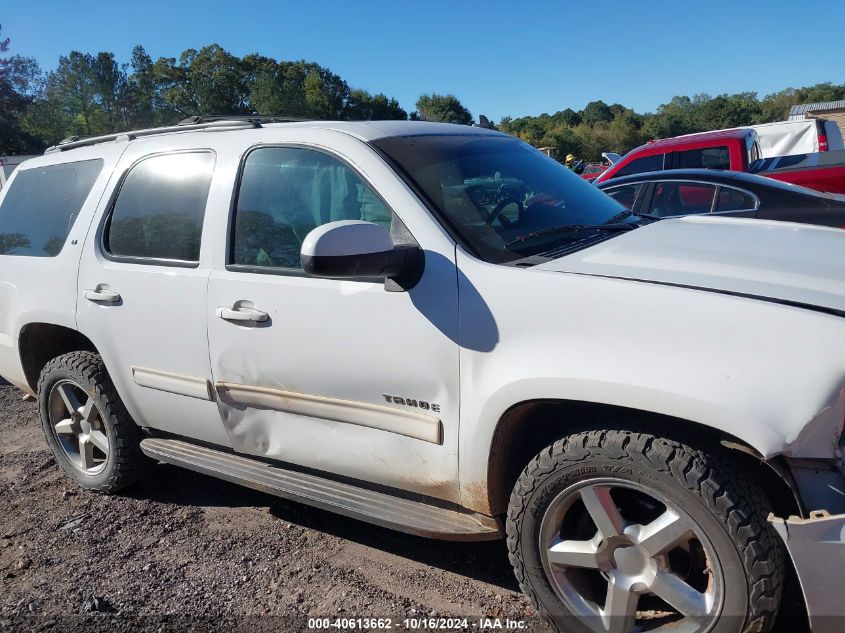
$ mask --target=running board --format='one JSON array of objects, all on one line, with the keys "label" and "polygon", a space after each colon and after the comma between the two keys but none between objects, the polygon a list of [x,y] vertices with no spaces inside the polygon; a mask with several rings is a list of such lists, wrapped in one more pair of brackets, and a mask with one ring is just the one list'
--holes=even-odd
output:
[{"label": "running board", "polygon": [[176,439],[148,438],[141,441],[141,449],[150,458],[182,467],[287,499],[388,528],[415,535],[446,540],[467,541],[493,540],[503,537],[502,525],[495,519],[484,515],[448,509],[422,501],[409,499],[322,477],[289,469],[247,457],[205,447]]}]

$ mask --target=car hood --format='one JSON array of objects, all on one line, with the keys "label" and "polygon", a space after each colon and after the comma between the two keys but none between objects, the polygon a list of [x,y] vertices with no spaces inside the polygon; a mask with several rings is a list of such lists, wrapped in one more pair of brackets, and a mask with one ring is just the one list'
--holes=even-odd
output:
[{"label": "car hood", "polygon": [[601,276],[700,289],[795,305],[845,316],[845,230],[800,224],[749,219],[690,216],[655,222],[559,259],[538,265],[533,269]]}]

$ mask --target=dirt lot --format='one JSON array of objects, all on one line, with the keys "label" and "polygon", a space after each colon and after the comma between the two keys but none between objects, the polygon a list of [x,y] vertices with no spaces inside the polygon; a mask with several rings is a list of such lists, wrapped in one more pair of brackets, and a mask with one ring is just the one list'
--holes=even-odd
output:
[{"label": "dirt lot", "polygon": [[[407,536],[283,500],[162,464],[149,477],[120,496],[105,497],[80,490],[60,473],[45,445],[34,404],[23,402],[19,390],[0,384],[0,630],[74,629],[80,626],[103,630],[154,629],[305,630],[308,616],[353,617],[389,616],[397,620],[424,615],[529,618],[533,612],[515,584],[503,543],[464,544],[433,541]],[[544,630],[532,620],[531,630]]]},{"label": "dirt lot", "polygon": [[[483,617],[523,621],[528,631],[547,632],[516,585],[503,542],[470,544],[435,541],[405,535],[290,502],[160,463],[146,479],[118,496],[107,497],[82,491],[61,474],[45,445],[35,404],[22,401],[20,391],[0,382],[0,631],[86,630],[304,631],[310,617],[348,618],[391,617],[394,630],[404,631],[403,618],[466,616],[471,626]],[[778,633],[807,631],[794,586],[789,597],[776,629]]]}]

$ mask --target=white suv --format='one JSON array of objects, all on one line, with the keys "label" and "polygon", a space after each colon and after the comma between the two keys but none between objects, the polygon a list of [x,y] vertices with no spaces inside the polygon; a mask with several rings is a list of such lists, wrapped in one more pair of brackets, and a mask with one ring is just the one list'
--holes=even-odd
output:
[{"label": "white suv", "polygon": [[437,538],[469,540],[505,537],[519,583],[541,613],[563,630],[632,631],[643,625],[694,631],[768,630],[777,614],[785,577],[798,572],[814,626],[841,614],[842,547],[836,539],[845,524],[840,442],[845,404],[845,231],[755,220],[692,218],[654,222],[633,215],[562,166],[515,138],[484,129],[415,122],[321,122],[197,121],[183,126],[67,142],[20,166],[0,196],[0,375],[37,398],[47,441],[63,471],[85,488],[111,493],[131,483],[152,460],[168,462],[395,529]]}]

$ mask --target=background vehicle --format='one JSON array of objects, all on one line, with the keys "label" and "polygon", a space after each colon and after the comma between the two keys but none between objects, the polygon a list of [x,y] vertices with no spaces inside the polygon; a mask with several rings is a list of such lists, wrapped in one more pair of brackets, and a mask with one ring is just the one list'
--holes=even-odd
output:
[{"label": "background vehicle", "polygon": [[749,172],[818,190],[834,193],[845,193],[845,151],[837,151],[795,155],[761,160],[762,156],[756,131],[746,128],[737,128],[658,140],[650,142],[631,151],[597,178],[594,182],[598,184],[619,176],[670,169],[698,168]]},{"label": "background vehicle", "polygon": [[803,583],[812,617],[843,614],[836,588],[845,583],[845,567],[817,563],[841,556],[845,511],[839,444],[845,418],[845,289],[844,232],[782,223],[699,217],[644,223],[599,190],[516,138],[481,128],[408,121],[275,123],[196,120],[193,124],[68,142],[21,166],[0,194],[0,234],[5,239],[0,269],[0,375],[37,399],[45,438],[62,470],[84,488],[111,493],[130,485],[156,459],[380,525],[430,537],[459,540],[506,539],[518,583],[538,610],[560,627],[632,632],[655,612],[666,613],[666,630],[766,631],[774,622],[786,576],[784,540],[803,580],[826,573],[828,583]]},{"label": "background vehicle", "polygon": [[601,163],[587,163],[580,173],[581,178],[590,182],[591,182],[607,169],[608,165]]},{"label": "background vehicle", "polygon": [[705,170],[668,170],[620,177],[597,185],[600,189],[634,212],[663,218],[695,214],[714,214],[814,224],[839,228],[845,227],[845,196],[825,193],[742,172]]},{"label": "background vehicle", "polygon": [[17,166],[26,160],[35,157],[33,156],[0,156],[0,190],[2,188]]},{"label": "background vehicle", "polygon": [[782,121],[750,126],[749,127],[757,132],[759,145],[762,158],[831,151],[836,151],[845,149],[839,128],[835,122],[825,119],[817,118],[798,121]]}]

